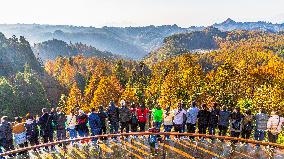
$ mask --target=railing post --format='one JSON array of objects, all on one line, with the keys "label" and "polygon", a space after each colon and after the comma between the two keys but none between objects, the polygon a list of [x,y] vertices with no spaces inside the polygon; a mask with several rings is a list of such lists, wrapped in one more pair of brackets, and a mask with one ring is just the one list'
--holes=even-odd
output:
[{"label": "railing post", "polygon": [[166,135],[164,133],[163,140],[163,145],[164,143],[163,148],[162,152],[163,150],[163,159],[166,159],[165,144],[166,140],[164,139],[166,139]]}]

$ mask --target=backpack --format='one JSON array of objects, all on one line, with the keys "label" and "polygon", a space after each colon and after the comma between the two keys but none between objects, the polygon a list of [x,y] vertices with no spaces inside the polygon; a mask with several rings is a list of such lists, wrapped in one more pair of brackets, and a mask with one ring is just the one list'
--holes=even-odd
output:
[{"label": "backpack", "polygon": [[241,128],[241,120],[235,120],[232,124],[232,128],[235,130],[240,130]]},{"label": "backpack", "polygon": [[138,119],[135,113],[132,113],[131,120],[131,124],[138,124]]},{"label": "backpack", "polygon": [[251,123],[252,122],[249,122],[244,125],[244,130],[247,131],[252,131],[253,127]]},{"label": "backpack", "polygon": [[27,137],[30,138],[36,135],[38,131],[37,125],[36,124],[34,120],[31,124],[25,124],[25,125],[27,132]]}]

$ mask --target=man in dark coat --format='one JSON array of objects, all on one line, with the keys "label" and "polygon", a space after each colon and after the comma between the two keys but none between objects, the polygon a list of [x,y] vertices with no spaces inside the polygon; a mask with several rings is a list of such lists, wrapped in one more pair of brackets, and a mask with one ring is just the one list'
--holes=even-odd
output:
[{"label": "man in dark coat", "polygon": [[[65,124],[67,120],[67,118],[65,114],[65,113],[62,112],[60,107],[59,107],[57,108],[56,109],[56,113],[54,113],[54,121],[57,134],[57,139],[58,141],[63,140],[67,139],[66,138],[66,126]],[[61,147],[61,144],[60,145]]]},{"label": "man in dark coat", "polygon": [[[40,133],[43,138],[44,142],[44,143],[53,142],[53,128],[52,124],[53,120],[53,115],[48,113],[48,110],[45,108],[43,108],[42,111],[42,115],[39,119],[38,123],[40,127],[41,132]],[[48,149],[48,147],[44,147],[46,148],[47,151]],[[53,145],[52,148],[54,148]]]}]

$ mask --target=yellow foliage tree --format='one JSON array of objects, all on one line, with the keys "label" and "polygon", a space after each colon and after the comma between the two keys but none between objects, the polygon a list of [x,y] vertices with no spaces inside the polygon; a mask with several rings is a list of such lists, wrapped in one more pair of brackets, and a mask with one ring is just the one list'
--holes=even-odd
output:
[{"label": "yellow foliage tree", "polygon": [[66,113],[70,113],[71,110],[77,108],[75,107],[80,107],[81,109],[86,110],[86,108],[81,106],[82,97],[80,89],[78,87],[76,82],[74,82],[70,90],[69,94],[67,98],[66,106],[65,111],[66,109]]},{"label": "yellow foliage tree", "polygon": [[113,102],[118,103],[119,100],[122,93],[122,90],[118,80],[114,76],[108,77],[104,76],[106,77],[102,77],[96,90],[94,93],[94,94],[90,107],[97,107],[100,105],[102,105],[106,107],[109,103],[111,101],[115,101]]}]

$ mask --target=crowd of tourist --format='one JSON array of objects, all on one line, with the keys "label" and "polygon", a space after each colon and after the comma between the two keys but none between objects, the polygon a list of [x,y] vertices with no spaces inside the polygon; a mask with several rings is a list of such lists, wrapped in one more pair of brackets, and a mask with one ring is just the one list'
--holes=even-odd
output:
[{"label": "crowd of tourist", "polygon": [[[43,107],[41,116],[34,117],[29,114],[24,117],[17,117],[11,123],[6,115],[1,118],[0,131],[0,142],[1,150],[8,151],[16,148],[37,145],[41,143],[53,142],[55,138],[58,141],[63,140],[68,138],[73,139],[79,137],[84,137],[110,133],[111,134],[126,132],[145,132],[147,123],[151,124],[150,132],[158,132],[162,129],[166,132],[176,132],[185,133],[183,132],[215,135],[218,131],[218,135],[223,136],[229,135],[233,137],[241,137],[249,140],[253,135],[255,140],[263,141],[267,137],[268,141],[276,143],[281,130],[284,119],[278,115],[273,111],[269,114],[262,109],[254,115],[251,110],[246,110],[243,114],[239,108],[230,110],[225,106],[220,107],[216,102],[209,106],[203,104],[199,107],[194,100],[186,109],[187,105],[180,101],[173,111],[169,106],[164,110],[160,105],[156,105],[153,109],[149,110],[144,104],[139,105],[122,100],[120,103],[120,107],[116,106],[114,102],[110,102],[109,106],[106,111],[102,105],[98,109],[92,108],[88,114],[79,108],[70,111],[70,114],[65,114],[60,107],[49,110]],[[166,135],[166,140],[179,139],[179,135],[174,138]],[[99,141],[95,137],[91,142],[95,144]],[[152,136],[151,140],[155,143],[156,136]],[[118,142],[118,138],[112,138],[113,142]],[[193,135],[187,139],[194,140]],[[108,140],[106,137],[99,140]],[[45,150],[50,150],[46,146]]]}]

